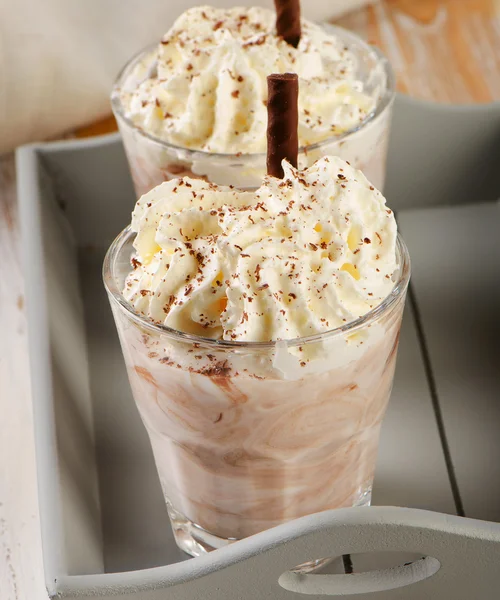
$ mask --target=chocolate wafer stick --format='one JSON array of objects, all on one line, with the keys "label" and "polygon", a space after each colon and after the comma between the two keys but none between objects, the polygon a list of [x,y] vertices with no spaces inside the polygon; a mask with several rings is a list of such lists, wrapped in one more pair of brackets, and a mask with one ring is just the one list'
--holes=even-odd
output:
[{"label": "chocolate wafer stick", "polygon": [[268,100],[267,109],[268,115],[267,138],[267,174],[282,179],[284,174],[281,163],[284,158],[293,166],[297,168],[298,154],[298,75],[293,73],[273,74],[267,77],[268,87]]},{"label": "chocolate wafer stick", "polygon": [[300,6],[300,0],[275,0],[276,16],[276,22],[277,34],[282,37],[289,44],[296,48],[299,43],[301,35]]}]

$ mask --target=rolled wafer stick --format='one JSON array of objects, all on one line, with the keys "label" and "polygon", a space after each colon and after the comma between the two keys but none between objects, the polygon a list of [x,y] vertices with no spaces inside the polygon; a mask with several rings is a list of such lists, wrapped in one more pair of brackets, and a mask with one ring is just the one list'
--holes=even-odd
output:
[{"label": "rolled wafer stick", "polygon": [[267,174],[275,177],[283,178],[284,174],[281,163],[284,158],[293,166],[297,168],[298,160],[298,75],[293,73],[273,74],[267,77],[268,87],[268,100],[267,109],[268,115],[267,138]]},{"label": "rolled wafer stick", "polygon": [[300,0],[275,0],[277,34],[283,38],[286,42],[296,48],[299,43],[301,35],[300,4]]}]

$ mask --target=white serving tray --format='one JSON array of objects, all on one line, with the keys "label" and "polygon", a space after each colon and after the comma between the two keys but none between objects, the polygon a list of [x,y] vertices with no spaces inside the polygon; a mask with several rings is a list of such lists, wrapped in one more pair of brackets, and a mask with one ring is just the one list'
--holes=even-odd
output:
[{"label": "white serving tray", "polygon": [[[351,594],[362,600],[491,599],[500,594],[500,439],[499,356],[500,256],[498,248],[500,180],[500,104],[478,107],[442,107],[397,97],[385,192],[411,252],[414,273],[403,327],[394,390],[383,430],[374,493],[376,507],[329,511],[294,521],[200,558],[187,560],[174,545],[148,441],[132,399],[113,322],[101,281],[101,264],[106,247],[129,220],[135,198],[118,134],[87,140],[27,146],[18,151],[18,184],[22,223],[43,548],[47,590],[51,597],[88,599],[96,597],[136,600],[216,600],[295,599],[299,591],[313,598]],[[351,553],[355,574],[343,575],[341,560],[333,561],[329,573],[297,577],[286,571],[305,560]],[[413,553],[408,565],[361,573],[367,566],[399,564],[407,554],[374,559],[365,554],[376,551]]]}]

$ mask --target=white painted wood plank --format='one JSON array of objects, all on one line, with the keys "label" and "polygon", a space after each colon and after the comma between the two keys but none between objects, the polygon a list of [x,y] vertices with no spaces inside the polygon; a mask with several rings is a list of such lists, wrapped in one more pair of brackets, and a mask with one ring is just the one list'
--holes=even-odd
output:
[{"label": "white painted wood plank", "polygon": [[455,506],[428,385],[423,364],[421,351],[417,336],[412,308],[408,298],[401,333],[393,392],[382,429],[379,453],[375,479],[373,504],[403,506],[426,509],[446,513],[455,514]]},{"label": "white painted wood plank", "polygon": [[14,159],[11,155],[0,159],[0,254],[2,258],[0,284],[0,501],[0,600],[40,600],[48,598],[44,586],[37,496],[30,382],[24,306],[24,289],[20,265],[20,240],[17,215]]},{"label": "white painted wood plank", "polygon": [[[393,392],[382,429],[373,496],[373,504],[421,508],[455,515],[456,509],[445,460],[417,334],[414,312],[408,297],[402,327]],[[351,556],[352,570],[357,573],[412,562],[416,556],[406,553],[394,553],[387,556],[383,554],[360,554]]]},{"label": "white painted wood plank", "polygon": [[407,211],[399,213],[399,222],[412,256],[414,290],[433,373],[452,461],[461,498],[466,516],[500,522],[500,376],[499,372],[500,350],[500,258],[499,245],[500,211],[498,203],[493,203]]}]

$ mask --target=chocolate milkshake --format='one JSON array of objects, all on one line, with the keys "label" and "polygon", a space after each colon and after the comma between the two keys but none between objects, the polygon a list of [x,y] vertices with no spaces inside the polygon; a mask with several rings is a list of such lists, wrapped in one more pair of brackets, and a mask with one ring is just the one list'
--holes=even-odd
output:
[{"label": "chocolate milkshake", "polygon": [[320,26],[301,18],[296,9],[291,19],[286,17],[290,7],[298,9],[298,2],[277,3],[278,12],[260,8],[221,9],[205,6],[190,9],[181,15],[159,43],[133,58],[119,76],[112,94],[112,104],[126,149],[137,194],[141,195],[165,180],[185,176],[202,178],[214,183],[256,189],[266,172],[267,83],[266,78],[269,73],[297,72],[300,79],[299,116],[299,168],[306,168],[324,155],[338,155],[364,171],[376,187],[383,188],[387,146],[394,87],[392,71],[387,61],[379,52],[348,31],[332,26]]},{"label": "chocolate milkshake", "polygon": [[187,178],[165,182],[138,200],[130,226],[115,240],[106,257],[104,275],[126,362],[133,393],[150,438],[177,542],[180,547],[194,556],[292,519],[325,509],[369,504],[381,423],[391,391],[402,312],[409,275],[409,258],[385,199],[360,172],[339,158],[324,157],[308,168],[300,171],[283,160],[283,178],[268,176],[256,192],[247,192]]}]

